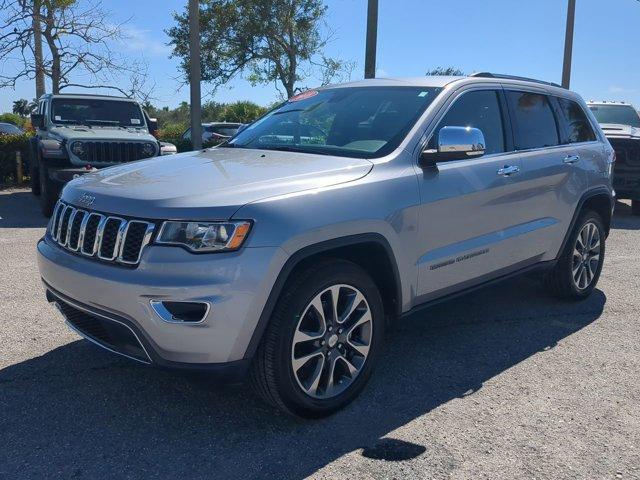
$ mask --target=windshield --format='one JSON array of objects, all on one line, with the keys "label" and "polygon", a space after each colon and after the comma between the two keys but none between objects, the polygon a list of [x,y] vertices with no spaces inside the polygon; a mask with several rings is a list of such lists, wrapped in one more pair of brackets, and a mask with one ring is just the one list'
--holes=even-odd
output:
[{"label": "windshield", "polygon": [[5,123],[0,123],[0,134],[15,135],[23,133],[23,130],[14,125]]},{"label": "windshield", "polygon": [[282,150],[365,158],[379,157],[388,154],[397,147],[417,120],[441,89],[430,87],[354,87],[309,91],[294,97],[238,133],[227,146],[245,148]]},{"label": "windshield", "polygon": [[114,126],[139,127],[145,127],[142,110],[138,104],[134,102],[101,99],[71,98],[56,98],[52,100],[51,113],[51,119],[54,123]]},{"label": "windshield", "polygon": [[640,128],[640,116],[632,106],[628,105],[590,105],[589,107],[600,124],[617,124],[628,125]]}]

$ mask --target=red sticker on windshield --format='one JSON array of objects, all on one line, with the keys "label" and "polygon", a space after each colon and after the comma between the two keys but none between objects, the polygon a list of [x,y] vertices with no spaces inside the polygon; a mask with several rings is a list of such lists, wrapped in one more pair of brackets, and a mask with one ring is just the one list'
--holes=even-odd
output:
[{"label": "red sticker on windshield", "polygon": [[289,102],[293,102],[300,101],[305,99],[310,98],[318,94],[318,90],[309,90],[304,92],[303,92],[294,96],[289,99]]}]

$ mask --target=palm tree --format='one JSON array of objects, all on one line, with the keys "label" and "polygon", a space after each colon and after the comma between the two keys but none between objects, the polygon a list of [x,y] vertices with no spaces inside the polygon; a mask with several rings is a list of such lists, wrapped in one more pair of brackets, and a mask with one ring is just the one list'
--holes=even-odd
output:
[{"label": "palm tree", "polygon": [[13,107],[12,109],[13,113],[17,114],[23,117],[29,116],[35,109],[36,105],[34,101],[30,103],[27,99],[20,99],[13,102]]}]

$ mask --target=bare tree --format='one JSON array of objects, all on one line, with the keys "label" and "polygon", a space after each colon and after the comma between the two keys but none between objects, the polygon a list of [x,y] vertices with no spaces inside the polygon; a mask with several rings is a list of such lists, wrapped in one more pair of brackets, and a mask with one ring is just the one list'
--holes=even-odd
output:
[{"label": "bare tree", "polygon": [[[21,67],[11,72],[0,71],[0,87],[14,87],[18,80],[36,78],[36,91],[40,93],[40,73],[50,81],[52,92],[57,93],[68,87],[97,88],[110,88],[130,96],[147,87],[146,67],[143,62],[124,58],[111,48],[114,43],[127,40],[122,28],[123,23],[114,24],[110,21],[108,12],[103,9],[101,0],[0,0],[0,16],[4,14],[4,22],[0,23],[0,62],[10,60],[19,63]],[[122,77],[129,77],[130,88],[122,87]],[[47,54],[42,54],[42,42],[47,48]]]}]

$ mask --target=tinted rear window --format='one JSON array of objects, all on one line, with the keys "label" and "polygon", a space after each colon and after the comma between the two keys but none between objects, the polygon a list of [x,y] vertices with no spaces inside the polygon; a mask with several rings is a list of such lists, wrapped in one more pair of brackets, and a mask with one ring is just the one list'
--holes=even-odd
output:
[{"label": "tinted rear window", "polygon": [[577,143],[597,140],[595,134],[588,119],[586,114],[583,109],[578,103],[565,98],[557,98],[562,114],[562,119],[566,132],[566,138],[563,138],[563,143]]},{"label": "tinted rear window", "polygon": [[547,95],[529,92],[506,91],[506,95],[513,115],[515,144],[516,150],[523,150],[555,146],[559,144],[559,138],[557,124]]}]

